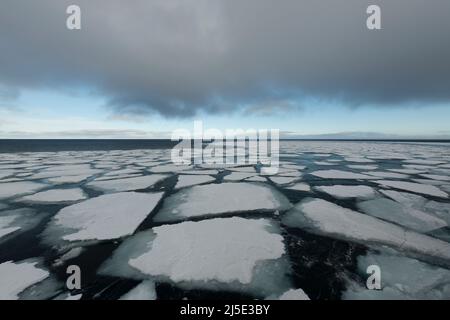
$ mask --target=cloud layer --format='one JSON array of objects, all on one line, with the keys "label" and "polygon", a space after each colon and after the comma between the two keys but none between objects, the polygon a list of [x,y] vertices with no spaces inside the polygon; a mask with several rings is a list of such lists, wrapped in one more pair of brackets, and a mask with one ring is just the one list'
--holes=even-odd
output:
[{"label": "cloud layer", "polygon": [[[142,114],[157,112],[168,117],[187,117],[201,112],[208,113],[230,112],[238,108],[258,112],[291,107],[292,102],[308,98],[339,102],[352,106],[368,105],[387,106],[408,104],[423,105],[450,101],[450,40],[449,1],[398,0],[394,1],[342,0],[227,0],[135,0],[131,2],[119,0],[42,0],[38,1],[16,0],[2,0],[0,4],[0,86],[12,93],[28,88],[64,90],[70,88],[87,88],[107,99],[109,107],[121,114]],[[79,4],[82,10],[82,31],[70,31],[65,28],[66,9],[69,4]],[[366,27],[366,7],[376,3],[382,7],[382,31],[369,31]]]}]

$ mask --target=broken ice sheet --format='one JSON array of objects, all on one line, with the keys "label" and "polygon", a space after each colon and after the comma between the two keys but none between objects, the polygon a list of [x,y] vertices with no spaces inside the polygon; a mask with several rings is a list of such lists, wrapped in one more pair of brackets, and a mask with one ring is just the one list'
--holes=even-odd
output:
[{"label": "broken ice sheet", "polygon": [[290,281],[287,276],[291,272],[285,253],[284,243],[278,226],[274,221],[267,219],[246,219],[238,217],[209,219],[198,222],[184,222],[172,225],[165,225],[141,232],[123,242],[110,259],[104,263],[100,270],[100,274],[138,279],[149,279],[157,281],[172,283],[184,289],[230,290],[253,294],[258,297],[262,297],[272,294],[280,294],[290,288]]},{"label": "broken ice sheet", "polygon": [[38,262],[33,260],[26,260],[18,262],[8,261],[0,264],[0,300],[15,300],[19,299],[19,294],[29,287],[47,278],[49,275],[48,271],[36,266]]},{"label": "broken ice sheet", "polygon": [[38,213],[34,210],[29,208],[23,208],[17,209],[4,211],[0,212],[0,242],[7,240],[12,237],[22,232],[30,230],[38,225],[48,214],[42,213]]},{"label": "broken ice sheet", "polygon": [[133,234],[136,229],[158,204],[163,194],[164,193],[144,193],[126,192],[100,196],[61,209],[52,219],[44,233],[46,240],[53,244],[58,243],[62,240],[71,241],[104,240],[114,239]]},{"label": "broken ice sheet", "polygon": [[286,189],[298,191],[300,191],[309,192],[311,189],[309,185],[305,183],[298,183],[291,186],[284,188]]},{"label": "broken ice sheet", "polygon": [[258,174],[254,173],[240,172],[233,172],[224,177],[223,180],[228,181],[237,181],[252,177]]},{"label": "broken ice sheet", "polygon": [[81,189],[77,188],[70,189],[54,189],[40,192],[17,199],[16,201],[20,202],[41,203],[61,203],[74,202],[86,199],[87,197],[85,193]]},{"label": "broken ice sheet", "polygon": [[310,174],[324,179],[376,179],[376,177],[368,175],[346,171],[338,170],[318,170],[320,171],[315,171]]},{"label": "broken ice sheet", "polygon": [[421,234],[364,214],[342,207],[330,202],[320,199],[307,198],[299,203],[283,217],[282,222],[287,226],[295,228],[299,228],[312,233],[339,239],[356,242],[366,246],[386,246],[398,249],[408,255],[438,262],[445,265],[450,265],[450,244],[440,240]]},{"label": "broken ice sheet", "polygon": [[342,199],[349,198],[360,198],[364,199],[376,197],[376,192],[372,187],[361,185],[355,185],[357,186],[349,185],[335,185],[331,186],[321,186],[315,187],[315,189],[328,194],[336,198]]},{"label": "broken ice sheet", "polygon": [[364,278],[368,277],[366,271],[368,266],[373,265],[379,266],[381,270],[381,290],[368,290],[364,284],[353,281],[349,281],[347,288],[344,292],[342,298],[347,300],[374,299],[399,299],[403,300],[408,299],[433,299],[437,300],[450,299],[450,270],[445,269],[438,267],[413,259],[397,255],[384,254],[370,254],[366,256],[360,256],[358,259],[358,271]]},{"label": "broken ice sheet", "polygon": [[144,189],[148,188],[152,186],[158,182],[168,177],[168,175],[158,174],[151,174],[153,175],[141,176],[137,177],[114,180],[98,181],[95,180],[87,184],[86,186],[91,188],[97,190],[105,192],[117,192],[130,191]]},{"label": "broken ice sheet", "polygon": [[358,208],[367,214],[388,221],[393,222],[411,229],[421,232],[427,232],[447,226],[446,221],[426,212],[407,206],[386,198],[379,198],[358,203]]},{"label": "broken ice sheet", "polygon": [[122,296],[121,296],[119,300],[156,300],[157,297],[155,287],[155,283],[151,280],[145,280],[132,289],[127,293]]},{"label": "broken ice sheet", "polygon": [[237,212],[262,211],[288,210],[291,206],[287,198],[274,188],[263,184],[241,182],[243,183],[232,183],[212,184],[201,186],[196,186],[189,188],[185,188],[165,199],[163,207],[153,219],[157,222],[161,222],[181,220],[191,217]]},{"label": "broken ice sheet", "polygon": [[195,185],[207,183],[212,182],[216,180],[215,178],[208,175],[179,175],[178,177],[178,181],[174,189],[178,189]]},{"label": "broken ice sheet", "polygon": [[291,289],[278,296],[276,296],[272,295],[267,298],[267,300],[310,300],[310,299],[306,293],[301,289]]},{"label": "broken ice sheet", "polygon": [[34,182],[27,182],[14,182],[10,183],[0,182],[0,199],[4,199],[33,193],[45,187],[47,185]]},{"label": "broken ice sheet", "polygon": [[438,188],[434,186],[417,183],[401,181],[387,180],[380,180],[374,182],[376,183],[385,186],[403,190],[432,196],[443,198],[448,198],[447,194]]}]

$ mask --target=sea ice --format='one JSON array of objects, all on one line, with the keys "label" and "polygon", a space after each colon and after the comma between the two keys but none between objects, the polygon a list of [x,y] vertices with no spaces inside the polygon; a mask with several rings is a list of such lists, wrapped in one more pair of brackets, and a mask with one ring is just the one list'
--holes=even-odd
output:
[{"label": "sea ice", "polygon": [[444,181],[450,181],[450,176],[439,175],[431,174],[422,174],[420,175],[428,179]]},{"label": "sea ice", "polygon": [[61,209],[52,219],[51,223],[45,232],[48,237],[52,239],[52,235],[67,241],[99,240],[114,239],[133,234],[136,229],[147,216],[156,206],[160,200],[163,193],[144,193],[126,192],[99,196]]},{"label": "sea ice", "polygon": [[394,188],[408,191],[427,195],[444,198],[448,198],[447,194],[435,186],[416,183],[400,181],[384,180],[375,181],[375,183],[386,186]]},{"label": "sea ice", "polygon": [[82,190],[78,188],[74,188],[72,189],[54,189],[36,193],[32,195],[25,196],[16,200],[19,202],[45,203],[56,203],[73,202],[83,200],[87,198],[86,194]]},{"label": "sea ice", "polygon": [[223,178],[226,181],[237,181],[245,179],[256,175],[256,173],[238,172],[232,172],[231,174],[227,175]]},{"label": "sea ice", "polygon": [[46,270],[36,267],[37,263],[30,260],[26,261],[16,262],[8,261],[0,264],[0,300],[15,300],[19,299],[19,294],[29,287],[47,278],[49,274]]},{"label": "sea ice", "polygon": [[315,189],[328,194],[334,197],[342,199],[349,198],[372,198],[376,196],[376,192],[372,187],[361,185],[356,186],[348,185],[334,185],[332,186],[321,186],[315,187]]},{"label": "sea ice", "polygon": [[376,165],[348,165],[346,166],[352,169],[363,170],[375,170],[379,167]]},{"label": "sea ice", "polygon": [[369,265],[376,265],[380,267],[381,271],[381,290],[368,290],[365,285],[350,280],[347,288],[342,297],[343,299],[352,300],[365,300],[384,299],[394,300],[399,299],[403,300],[412,299],[428,299],[439,300],[450,299],[450,270],[445,269],[430,265],[417,260],[401,256],[386,254],[372,254],[365,256],[358,257],[358,271],[365,279],[367,276],[366,270]]},{"label": "sea ice", "polygon": [[378,219],[337,205],[321,199],[314,199],[310,198],[304,200],[299,203],[284,216],[282,222],[289,227],[300,228],[313,233],[355,242],[368,246],[372,245],[377,246],[389,246],[400,250],[405,253],[414,257],[419,256],[424,259],[435,260],[446,265],[450,265],[450,244],[446,242],[421,234],[406,229],[401,227]]},{"label": "sea ice", "polygon": [[155,283],[151,280],[144,280],[139,284],[127,293],[120,297],[120,300],[156,300],[157,297],[155,287]]},{"label": "sea ice", "polygon": [[432,230],[438,229],[447,225],[447,222],[433,215],[417,209],[407,206],[386,198],[380,198],[382,199],[377,199],[365,201],[358,204],[358,208],[367,214],[388,221],[393,222],[411,229],[421,232],[428,232]]},{"label": "sea ice", "polygon": [[313,175],[321,178],[328,179],[376,179],[375,177],[371,176],[347,171],[335,170],[318,170],[320,171],[315,171],[311,173]]},{"label": "sea ice", "polygon": [[375,171],[371,171],[369,172],[364,172],[364,174],[366,174],[374,176],[381,178],[385,178],[402,179],[407,179],[408,177],[409,176],[404,174],[391,172]]},{"label": "sea ice", "polygon": [[45,187],[46,185],[38,183],[32,182],[16,182],[8,183],[2,182],[4,183],[0,183],[0,199],[10,198],[13,197],[28,194],[33,193]]},{"label": "sea ice", "polygon": [[287,177],[273,176],[269,178],[271,181],[278,185],[285,185],[290,184],[299,180],[299,177]]},{"label": "sea ice", "polygon": [[279,192],[273,188],[262,184],[241,182],[243,183],[230,183],[214,184],[199,186],[183,189],[176,193],[165,199],[163,207],[154,218],[154,221],[159,222],[171,221],[206,215],[210,215],[235,212],[288,210],[291,206],[287,199]]},{"label": "sea ice", "polygon": [[[276,300],[310,300],[307,294],[301,289],[291,289],[287,291],[283,293],[283,294],[276,298]],[[268,298],[271,299],[271,297]]]},{"label": "sea ice", "polygon": [[178,177],[178,181],[174,189],[178,189],[195,185],[207,183],[215,181],[215,178],[208,175],[179,175]]},{"label": "sea ice", "polygon": [[183,288],[191,289],[230,290],[251,293],[262,297],[272,294],[280,294],[290,288],[290,282],[287,278],[290,269],[286,259],[283,238],[276,223],[268,219],[246,219],[238,217],[209,219],[198,222],[184,222],[172,225],[165,225],[142,232],[126,240],[114,253],[111,259],[105,262],[99,273],[109,275],[139,279],[148,279],[173,283]]},{"label": "sea ice", "polygon": [[153,174],[151,175],[121,179],[115,180],[97,181],[93,181],[85,185],[93,189],[98,190],[105,192],[115,192],[130,191],[149,188],[158,182],[168,177],[168,175],[158,174]]},{"label": "sea ice", "polygon": [[41,220],[48,215],[41,213],[37,214],[35,210],[28,208],[17,209],[4,211],[0,212],[0,242],[13,236],[19,232],[24,232],[29,230],[33,228],[38,225]]},{"label": "sea ice", "polygon": [[89,174],[87,175],[79,175],[65,176],[55,177],[47,179],[47,181],[53,184],[58,184],[75,183],[79,183],[87,179],[92,176]]},{"label": "sea ice", "polygon": [[291,190],[300,191],[309,192],[311,189],[309,185],[305,183],[297,183],[292,186],[288,187],[285,188]]}]

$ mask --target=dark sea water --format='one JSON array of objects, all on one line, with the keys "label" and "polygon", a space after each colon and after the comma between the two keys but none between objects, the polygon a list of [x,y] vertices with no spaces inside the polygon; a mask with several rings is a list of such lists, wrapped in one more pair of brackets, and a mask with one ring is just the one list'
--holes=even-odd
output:
[{"label": "dark sea water", "polygon": [[168,149],[173,147],[177,143],[167,139],[127,139],[123,140],[117,139],[0,139],[0,153],[29,152],[47,152],[70,151],[96,151],[119,150],[150,149]]},{"label": "dark sea water", "polygon": [[[176,145],[177,141],[172,141],[168,139],[0,139],[0,153],[33,152],[47,152],[70,151],[97,151],[120,150],[153,149],[169,149]],[[443,144],[450,143],[450,140],[344,140],[317,140],[311,139],[301,140],[287,139],[281,141],[326,141],[330,142],[334,141],[361,142],[377,142],[406,143],[430,143]]]}]

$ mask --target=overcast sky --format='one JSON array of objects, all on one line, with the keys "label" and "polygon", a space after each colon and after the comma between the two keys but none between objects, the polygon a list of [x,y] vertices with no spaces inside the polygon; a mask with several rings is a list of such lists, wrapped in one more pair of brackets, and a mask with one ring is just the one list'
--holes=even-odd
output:
[{"label": "overcast sky", "polygon": [[[202,119],[207,127],[230,128],[276,128],[294,134],[317,134],[347,132],[374,132],[382,134],[433,137],[450,136],[450,1],[398,0],[385,1],[349,0],[116,0],[1,0],[0,5],[0,137],[162,137],[179,127],[191,128],[194,119]],[[382,11],[382,30],[371,31],[366,28],[366,9],[369,4],[379,4]],[[66,7],[71,4],[80,5],[82,12],[82,29],[77,31],[66,30]]]}]

